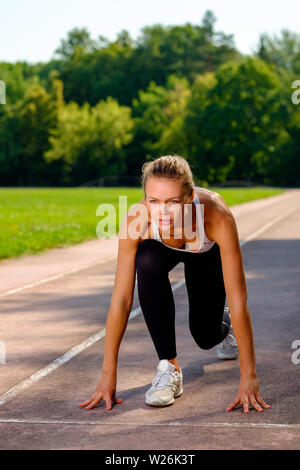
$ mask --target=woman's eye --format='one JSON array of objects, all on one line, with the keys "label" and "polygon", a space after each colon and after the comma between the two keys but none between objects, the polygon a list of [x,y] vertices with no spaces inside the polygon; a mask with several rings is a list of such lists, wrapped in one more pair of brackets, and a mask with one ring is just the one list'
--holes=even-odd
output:
[{"label": "woman's eye", "polygon": [[[173,204],[176,204],[180,202],[178,201],[174,200],[170,202]],[[156,203],[158,201],[150,200],[151,205],[152,203]]]}]

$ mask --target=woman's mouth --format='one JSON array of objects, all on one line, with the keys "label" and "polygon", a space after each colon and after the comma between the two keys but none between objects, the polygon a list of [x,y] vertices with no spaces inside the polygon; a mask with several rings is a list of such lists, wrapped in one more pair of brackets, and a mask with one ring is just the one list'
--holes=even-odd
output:
[{"label": "woman's mouth", "polygon": [[170,219],[159,219],[159,223],[163,225],[169,225],[170,223]]}]

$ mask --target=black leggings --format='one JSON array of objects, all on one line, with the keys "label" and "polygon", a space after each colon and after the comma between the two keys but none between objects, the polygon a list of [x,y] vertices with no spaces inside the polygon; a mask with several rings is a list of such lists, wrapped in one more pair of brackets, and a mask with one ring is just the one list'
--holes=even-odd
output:
[{"label": "black leggings", "polygon": [[219,245],[215,243],[209,251],[201,253],[192,253],[175,250],[154,239],[148,239],[139,243],[135,261],[137,273],[138,295],[142,311],[159,359],[171,359],[177,357],[175,330],[175,305],[168,273],[180,262],[184,262],[184,271],[189,303],[189,326],[192,336],[199,347],[203,349],[210,349],[223,340],[229,332],[229,324],[223,316],[226,296],[224,284]]}]

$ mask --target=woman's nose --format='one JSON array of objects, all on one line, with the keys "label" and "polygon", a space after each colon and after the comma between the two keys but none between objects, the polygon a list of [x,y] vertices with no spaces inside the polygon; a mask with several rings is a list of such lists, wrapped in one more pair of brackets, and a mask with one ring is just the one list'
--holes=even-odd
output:
[{"label": "woman's nose", "polygon": [[165,214],[169,214],[169,207],[165,204],[163,205],[161,205],[160,210],[161,208],[161,212]]}]

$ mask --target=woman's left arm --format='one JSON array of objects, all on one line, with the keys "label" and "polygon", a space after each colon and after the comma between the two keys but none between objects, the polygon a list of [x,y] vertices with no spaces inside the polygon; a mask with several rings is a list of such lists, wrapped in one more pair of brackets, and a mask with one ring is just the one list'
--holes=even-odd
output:
[{"label": "woman's left arm", "polygon": [[245,413],[249,412],[249,404],[259,411],[263,411],[261,405],[265,408],[270,408],[270,405],[266,404],[259,393],[259,387],[256,372],[256,362],[254,346],[253,333],[249,309],[247,303],[247,289],[242,256],[236,223],[232,213],[220,195],[218,209],[214,214],[214,222],[210,232],[220,248],[223,276],[226,293],[227,303],[229,307],[233,330],[238,346],[240,366],[240,385],[236,398],[227,409],[227,412],[239,405],[243,406]]}]

